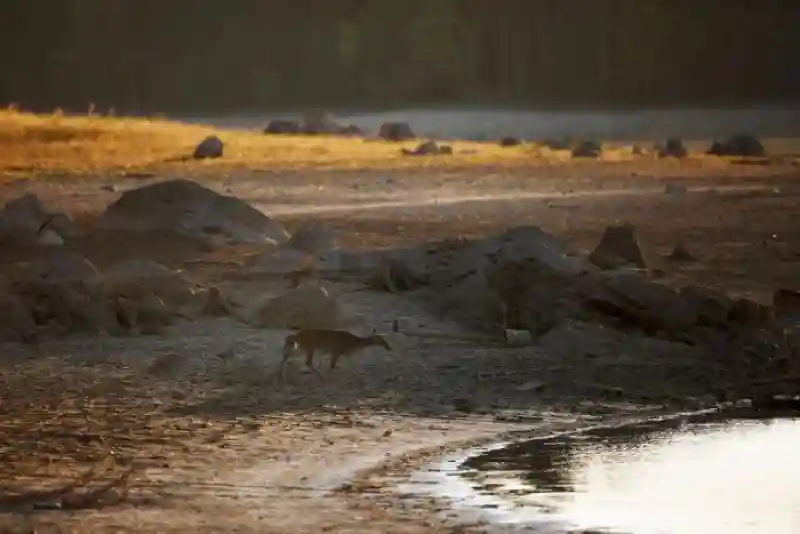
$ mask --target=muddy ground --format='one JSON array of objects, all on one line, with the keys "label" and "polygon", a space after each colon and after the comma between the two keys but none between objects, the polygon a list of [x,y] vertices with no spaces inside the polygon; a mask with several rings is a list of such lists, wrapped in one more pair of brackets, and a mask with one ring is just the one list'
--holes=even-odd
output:
[{"label": "muddy ground", "polygon": [[[430,512],[442,505],[424,500],[401,500],[386,487],[386,481],[420,455],[486,439],[514,429],[554,430],[622,417],[704,406],[714,402],[710,392],[696,385],[670,390],[690,368],[686,361],[662,359],[658,345],[634,345],[623,355],[583,346],[507,348],[495,343],[472,341],[455,322],[433,315],[408,296],[371,291],[359,280],[327,280],[325,286],[390,341],[393,351],[371,350],[349,359],[322,383],[296,364],[285,387],[276,379],[284,331],[257,330],[228,318],[182,322],[155,336],[73,338],[31,346],[4,342],[0,372],[0,462],[2,493],[0,523],[8,532],[311,532],[445,532],[459,530]],[[223,176],[200,172],[187,177],[255,204],[293,230],[311,218],[333,226],[345,248],[377,248],[457,237],[481,237],[514,226],[534,224],[568,242],[575,250],[590,252],[608,224],[633,222],[649,262],[672,284],[696,282],[768,303],[775,288],[798,288],[800,273],[800,170],[793,162],[764,165],[704,164],[665,161],[630,164],[589,163],[530,169],[484,169],[449,171],[261,173],[235,170]],[[183,270],[201,282],[222,284],[241,300],[281,292],[287,280],[240,280],[240,264],[257,246],[211,247],[193,241],[155,236],[122,242],[113,235],[96,235],[70,244],[102,268],[122,259],[147,257]],[[29,191],[85,224],[124,190],[176,176],[175,168],[147,177],[43,177],[6,183],[0,193],[4,201]],[[15,499],[13,494],[45,491],[79,477],[93,467],[72,503],[44,494]],[[185,365],[157,375],[144,372],[151,359],[169,353],[184,355]],[[663,258],[679,241],[697,256],[698,262],[674,263]],[[4,250],[4,265],[29,259],[43,252],[29,248]],[[666,183],[686,184],[689,191],[666,195]],[[402,318],[403,332],[391,333],[393,320]]]}]

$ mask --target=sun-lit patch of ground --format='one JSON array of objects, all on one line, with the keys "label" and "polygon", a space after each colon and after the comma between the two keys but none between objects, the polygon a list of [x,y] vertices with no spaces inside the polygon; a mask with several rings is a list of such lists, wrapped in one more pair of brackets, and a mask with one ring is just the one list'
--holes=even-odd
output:
[{"label": "sun-lit patch of ground", "polygon": [[527,163],[534,155],[530,146],[504,148],[495,144],[461,141],[455,143],[455,155],[445,156],[412,157],[400,155],[400,148],[414,148],[418,142],[394,143],[360,137],[263,135],[260,131],[228,130],[161,119],[86,116],[38,115],[3,109],[0,113],[0,170],[78,173],[118,169],[134,169],[172,163],[191,155],[197,143],[210,133],[219,136],[225,143],[225,155],[222,159],[199,162],[179,161],[180,166],[191,165],[274,169],[318,168],[322,169],[353,168],[415,168],[431,166],[457,166],[477,163],[514,165]]}]

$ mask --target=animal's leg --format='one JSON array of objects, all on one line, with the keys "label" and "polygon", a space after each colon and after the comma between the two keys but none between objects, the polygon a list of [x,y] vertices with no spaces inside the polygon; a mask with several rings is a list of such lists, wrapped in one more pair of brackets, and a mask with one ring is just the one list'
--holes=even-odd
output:
[{"label": "animal's leg", "polygon": [[313,371],[322,382],[324,382],[324,378],[322,376],[313,365],[313,361],[315,350],[313,347],[309,347],[306,352],[306,356],[305,363],[307,367]]},{"label": "animal's leg", "polygon": [[330,366],[330,370],[334,370],[336,367],[340,358],[346,354],[343,352],[336,352],[331,355]]},{"label": "animal's leg", "polygon": [[282,383],[286,384],[286,367],[288,363],[289,358],[293,355],[297,347],[295,343],[291,341],[287,340],[284,345],[283,352],[283,358],[280,365],[280,378]]}]

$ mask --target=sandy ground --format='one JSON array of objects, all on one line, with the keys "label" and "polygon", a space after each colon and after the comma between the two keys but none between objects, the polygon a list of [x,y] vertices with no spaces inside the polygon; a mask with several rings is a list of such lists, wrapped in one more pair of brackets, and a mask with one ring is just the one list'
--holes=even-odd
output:
[{"label": "sandy ground", "polygon": [[[126,338],[85,338],[43,343],[36,349],[4,343],[0,382],[3,388],[0,484],[3,495],[52,487],[104,462],[93,483],[116,481],[106,504],[78,510],[41,510],[0,502],[0,531],[36,532],[454,532],[460,530],[432,512],[443,505],[421,498],[401,500],[389,487],[411,465],[455,447],[488,440],[513,430],[553,431],[628,416],[708,404],[705,394],[671,394],[657,389],[660,373],[682,372],[681,362],[664,362],[645,354],[621,364],[579,351],[572,354],[539,348],[513,349],[467,340],[454,322],[436,317],[405,296],[366,291],[361,283],[331,280],[325,286],[378,331],[389,332],[394,319],[403,318],[404,332],[388,335],[393,351],[371,350],[345,362],[323,385],[298,365],[290,369],[290,383],[282,387],[276,377],[284,331],[257,331],[227,318],[178,324],[163,335]],[[345,248],[385,247],[451,237],[477,237],[518,225],[535,224],[569,242],[577,250],[591,251],[607,225],[621,220],[636,224],[645,253],[670,283],[696,281],[767,302],[776,287],[797,288],[800,276],[800,169],[791,161],[761,165],[662,162],[569,164],[535,169],[421,170],[389,172],[278,172],[226,171],[226,175],[197,173],[190,178],[254,203],[293,229],[312,217],[335,227]],[[199,280],[221,283],[241,298],[284,290],[285,280],[242,281],[236,276],[237,262],[253,252],[252,247],[216,249],[152,237],[144,241],[121,243],[111,237],[79,241],[74,246],[101,267],[125,258],[147,256],[190,273]],[[55,177],[6,183],[0,191],[3,201],[32,190],[47,203],[84,221],[127,189],[176,176],[157,172],[153,178]],[[185,366],[162,377],[141,372],[151,358],[171,352],[190,356]],[[697,264],[670,264],[662,258],[679,240],[699,256]],[[624,387],[638,402],[608,398],[608,387]],[[681,182],[690,189],[681,195],[664,194],[665,183]],[[32,250],[12,250],[5,261],[30,258]],[[545,391],[528,390],[523,385],[536,379],[547,384]],[[465,398],[474,410],[467,414],[454,409]],[[110,498],[124,488],[124,500]]]}]

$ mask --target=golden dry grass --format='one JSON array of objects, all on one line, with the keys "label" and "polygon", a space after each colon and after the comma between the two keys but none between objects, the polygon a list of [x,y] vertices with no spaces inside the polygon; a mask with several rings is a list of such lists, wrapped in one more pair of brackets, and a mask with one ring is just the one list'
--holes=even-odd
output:
[{"label": "golden dry grass", "polygon": [[[392,143],[371,139],[328,136],[289,136],[263,135],[260,131],[228,130],[161,119],[85,116],[39,115],[3,109],[0,113],[0,171],[86,173],[111,170],[139,169],[167,164],[212,167],[243,167],[255,169],[286,169],[309,168],[332,169],[377,168],[414,168],[430,166],[456,166],[476,164],[524,164],[531,159],[531,146],[503,148],[495,144],[460,141],[455,143],[456,154],[451,156],[410,157],[399,154],[400,148],[414,148],[418,142]],[[218,135],[225,143],[225,156],[217,160],[174,162],[190,155],[199,141],[209,134]]]},{"label": "golden dry grass", "polygon": [[[502,147],[496,142],[453,141],[454,155],[412,157],[401,155],[400,148],[415,148],[419,141],[393,143],[374,138],[330,136],[299,136],[264,135],[261,131],[224,129],[157,118],[110,117],[94,115],[68,116],[58,113],[40,115],[5,108],[0,111],[0,172],[6,175],[18,173],[45,173],[88,174],[113,171],[132,172],[165,167],[179,167],[184,170],[244,168],[254,170],[333,170],[338,169],[361,170],[440,168],[461,168],[473,166],[512,167],[594,163],[593,159],[573,160],[568,150],[553,150],[535,143],[527,143],[514,147]],[[225,155],[221,159],[197,161],[188,159],[198,142],[210,134],[215,134],[225,142]],[[604,144],[601,161],[608,163],[653,160],[652,155],[634,156],[630,142]],[[682,164],[718,167],[727,165],[729,159],[703,155],[704,146],[690,147],[694,152]],[[775,145],[779,152],[798,153],[796,139]]]}]

